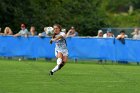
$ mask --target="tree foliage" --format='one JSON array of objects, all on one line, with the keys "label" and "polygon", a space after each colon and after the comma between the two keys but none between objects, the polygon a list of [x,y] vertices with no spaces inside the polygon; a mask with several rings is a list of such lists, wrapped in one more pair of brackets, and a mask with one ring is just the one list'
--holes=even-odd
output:
[{"label": "tree foliage", "polygon": [[47,26],[52,26],[52,25],[57,23],[63,25],[61,26],[65,28],[68,30],[71,26],[75,26],[76,30],[78,31],[80,35],[89,36],[97,35],[96,34],[98,29],[102,28],[103,27],[115,26],[113,23],[112,25],[113,15],[110,21],[110,18],[109,13],[112,12],[117,13],[121,11],[125,13],[129,6],[129,5],[133,5],[135,9],[139,9],[140,7],[139,8],[140,1],[138,0],[122,0],[118,2],[118,0],[74,0],[76,1],[70,0],[22,0],[1,0],[0,7],[0,28],[1,26],[4,30],[4,27],[8,26],[12,28],[12,29],[15,33],[19,31],[20,27],[20,24],[23,23],[27,24],[28,29],[33,24],[36,28],[38,32],[42,32],[44,27]]}]

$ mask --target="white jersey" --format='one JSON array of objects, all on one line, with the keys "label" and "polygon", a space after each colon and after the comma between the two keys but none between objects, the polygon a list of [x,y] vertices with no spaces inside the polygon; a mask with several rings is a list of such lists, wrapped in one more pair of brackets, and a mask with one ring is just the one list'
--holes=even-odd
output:
[{"label": "white jersey", "polygon": [[59,34],[54,37],[57,37],[61,35],[63,38],[62,38],[58,40],[57,39],[55,43],[56,43],[55,51],[55,55],[57,55],[57,52],[60,52],[65,56],[69,55],[68,54],[67,46],[65,38],[66,38],[66,34],[64,32],[60,32]]}]

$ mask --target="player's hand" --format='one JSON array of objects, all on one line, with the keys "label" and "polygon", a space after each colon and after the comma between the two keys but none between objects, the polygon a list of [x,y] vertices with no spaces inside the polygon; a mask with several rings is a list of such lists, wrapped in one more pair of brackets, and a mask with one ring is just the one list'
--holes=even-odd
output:
[{"label": "player's hand", "polygon": [[57,41],[55,39],[51,39],[50,42],[51,45],[54,41]]},{"label": "player's hand", "polygon": [[54,43],[52,42],[54,41],[50,40],[50,44]]}]

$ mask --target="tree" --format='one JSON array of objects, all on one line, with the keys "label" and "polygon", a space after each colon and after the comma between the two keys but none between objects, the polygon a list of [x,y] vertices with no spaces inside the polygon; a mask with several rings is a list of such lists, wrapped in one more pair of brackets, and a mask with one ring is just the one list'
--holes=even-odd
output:
[{"label": "tree", "polygon": [[14,2],[11,0],[1,0],[0,7],[0,12],[1,14],[0,21],[1,19],[0,24],[3,28],[6,26],[11,26],[14,32],[16,33],[20,29],[19,27],[22,22],[27,24],[28,28],[32,25],[33,25],[37,28],[38,32],[42,32],[44,26],[51,26],[56,23],[58,23],[62,25],[62,27],[67,28],[67,31],[70,27],[71,26],[75,26],[76,30],[78,31],[80,35],[85,35],[83,36],[89,35],[94,36],[92,35],[96,35],[98,29],[99,29],[102,27],[106,26],[105,19],[106,18],[105,11],[100,10],[101,4],[102,3],[101,0],[78,0],[74,1],[70,0],[24,0],[24,2],[21,0],[14,0]]}]

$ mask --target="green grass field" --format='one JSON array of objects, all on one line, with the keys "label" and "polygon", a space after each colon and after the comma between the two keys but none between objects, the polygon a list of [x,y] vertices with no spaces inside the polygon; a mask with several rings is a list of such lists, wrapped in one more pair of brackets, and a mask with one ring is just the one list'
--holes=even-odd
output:
[{"label": "green grass field", "polygon": [[55,73],[54,76],[49,76],[48,73],[55,65],[57,63],[53,62],[49,62],[37,61],[36,62],[30,61],[23,61],[19,62],[14,60],[0,60],[0,93],[140,93],[140,66],[127,64],[129,65],[115,64],[101,64],[85,62],[75,63],[69,62],[71,63],[67,63],[63,69]]}]

